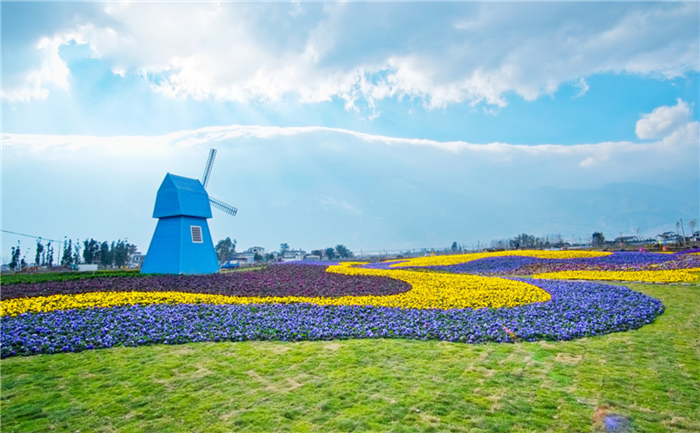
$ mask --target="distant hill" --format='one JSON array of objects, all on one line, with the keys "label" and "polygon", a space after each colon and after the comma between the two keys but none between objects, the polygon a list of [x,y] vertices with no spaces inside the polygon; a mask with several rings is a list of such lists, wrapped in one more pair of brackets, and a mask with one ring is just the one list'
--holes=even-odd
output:
[{"label": "distant hill", "polygon": [[636,183],[618,183],[606,185],[598,189],[578,190],[553,187],[541,187],[512,198],[521,210],[522,225],[529,228],[528,234],[544,234],[559,232],[565,236],[582,233],[589,236],[592,231],[603,231],[608,238],[618,237],[619,233],[632,234],[639,228],[642,234],[654,234],[666,227],[672,226],[682,217],[686,223],[689,219],[699,218],[700,201],[697,185],[687,187],[683,191],[694,191],[690,193],[660,187]]}]

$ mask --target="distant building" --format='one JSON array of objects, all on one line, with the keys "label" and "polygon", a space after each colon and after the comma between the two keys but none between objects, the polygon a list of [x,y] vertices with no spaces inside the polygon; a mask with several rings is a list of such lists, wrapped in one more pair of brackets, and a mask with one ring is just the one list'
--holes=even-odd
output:
[{"label": "distant building", "polygon": [[256,253],[261,255],[261,256],[265,254],[265,248],[257,246],[255,246],[250,248],[249,248],[244,252],[249,253],[256,254]]},{"label": "distant building", "polygon": [[283,254],[277,257],[280,262],[302,261],[306,255],[306,251],[298,249],[300,250],[288,250]]},{"label": "distant building", "polygon": [[239,253],[235,253],[229,256],[230,259],[233,260],[237,261],[242,264],[250,263],[254,262],[254,259],[255,253],[246,251],[246,252]]},{"label": "distant building", "polygon": [[130,268],[141,268],[145,258],[145,255],[140,252],[135,252],[130,255],[129,269]]},{"label": "distant building", "polygon": [[665,232],[661,234],[656,236],[657,240],[662,244],[669,244],[680,243],[682,238],[676,233],[672,232]]}]

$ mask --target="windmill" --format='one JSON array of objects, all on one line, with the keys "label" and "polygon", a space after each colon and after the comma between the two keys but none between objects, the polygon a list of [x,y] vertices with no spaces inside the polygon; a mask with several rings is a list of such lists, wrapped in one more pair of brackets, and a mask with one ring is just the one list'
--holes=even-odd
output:
[{"label": "windmill", "polygon": [[211,149],[209,155],[201,182],[196,179],[188,178],[167,173],[157,193],[153,216],[158,222],[140,273],[201,274],[214,273],[219,271],[218,261],[209,229],[207,219],[212,217],[211,206],[233,216],[237,214],[236,208],[209,196],[205,189],[208,183],[216,154],[216,149]]}]

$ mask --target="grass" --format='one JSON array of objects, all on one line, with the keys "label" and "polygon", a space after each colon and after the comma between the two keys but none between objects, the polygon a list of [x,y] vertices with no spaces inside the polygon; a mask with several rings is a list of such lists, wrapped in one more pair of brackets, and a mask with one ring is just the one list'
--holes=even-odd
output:
[{"label": "grass", "polygon": [[72,281],[84,279],[103,278],[128,277],[138,277],[146,274],[140,274],[139,270],[131,269],[126,270],[104,270],[80,272],[73,271],[65,272],[48,272],[24,273],[4,274],[0,276],[0,284],[4,285],[26,283],[24,284],[40,283],[52,281]]},{"label": "grass", "polygon": [[243,267],[227,269],[220,271],[220,272],[224,274],[240,272],[254,271],[259,270],[265,269],[268,265],[256,265],[252,266]]},{"label": "grass", "polygon": [[[80,272],[73,271],[63,272],[48,272],[24,273],[2,274],[0,277],[0,285],[43,283],[53,281],[72,281],[85,279],[106,278],[139,277],[147,276],[156,274],[141,274],[138,269],[124,269],[120,270],[104,270]],[[265,269],[265,266],[252,266],[223,271],[221,273],[243,272]]]},{"label": "grass", "polygon": [[631,288],[663,300],[667,311],[653,323],[636,331],[566,342],[467,345],[433,341],[377,340],[355,340],[287,343],[279,342],[209,343],[100,350],[77,353],[9,358],[0,363],[2,377],[0,409],[2,432],[132,432],[329,431],[454,432],[601,432],[592,419],[597,406],[607,404],[611,412],[631,418],[634,432],[700,432],[700,287],[629,284]]}]

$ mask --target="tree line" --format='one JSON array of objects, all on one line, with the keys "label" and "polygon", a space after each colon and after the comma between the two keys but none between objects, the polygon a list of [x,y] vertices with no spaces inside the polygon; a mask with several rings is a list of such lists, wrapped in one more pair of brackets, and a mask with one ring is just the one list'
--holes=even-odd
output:
[{"label": "tree line", "polygon": [[[111,244],[106,241],[100,242],[91,238],[90,240],[86,239],[83,243],[82,248],[82,262],[78,261],[80,257],[79,253],[73,256],[74,263],[67,264],[97,264],[106,267],[115,267],[120,268],[128,265],[132,256],[136,251],[136,246],[128,243],[127,240],[122,240],[112,241]],[[77,245],[78,253],[81,248]]]},{"label": "tree line", "polygon": [[314,250],[311,251],[311,255],[315,255],[322,259],[333,260],[337,258],[342,259],[351,258],[355,256],[345,245],[339,244],[334,247],[329,247],[324,249]]},{"label": "tree line", "polygon": [[[334,247],[330,247],[323,249],[312,250],[310,254],[318,257],[321,259],[333,260],[338,258],[343,259],[355,257],[353,254],[345,245],[339,244]],[[229,237],[218,241],[215,246],[215,251],[220,264],[225,263],[235,258],[237,241]],[[281,243],[280,248],[278,252],[269,252],[265,254],[255,253],[253,259],[254,262],[274,262],[278,257],[282,257],[291,250],[288,243]]]},{"label": "tree line", "polygon": [[[54,241],[49,241],[45,246],[42,239],[38,237],[36,245],[33,267],[68,267],[80,264],[96,264],[105,268],[114,267],[120,268],[128,265],[136,250],[136,246],[128,243],[127,240],[107,241],[100,242],[92,238],[80,242],[77,238],[74,243],[72,239],[63,240],[63,245],[61,251],[55,251],[56,247],[61,248],[60,241],[55,248]],[[12,270],[19,270],[29,267],[26,258],[28,252],[22,256],[20,241],[18,245],[11,248],[11,260],[8,267]]]},{"label": "tree line", "polygon": [[[555,248],[561,248],[567,245],[560,233],[540,237],[523,233],[509,239],[491,240],[491,247],[495,249],[511,250],[516,249],[532,249]],[[454,242],[452,248],[454,249],[456,245]]]}]

